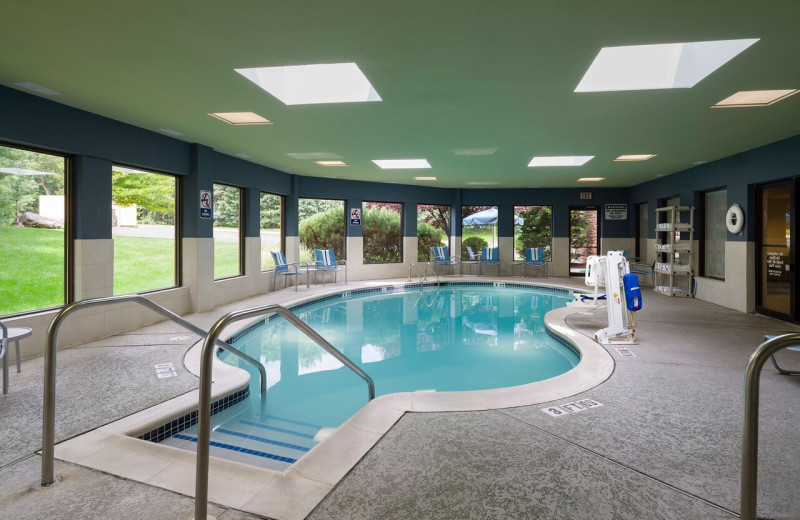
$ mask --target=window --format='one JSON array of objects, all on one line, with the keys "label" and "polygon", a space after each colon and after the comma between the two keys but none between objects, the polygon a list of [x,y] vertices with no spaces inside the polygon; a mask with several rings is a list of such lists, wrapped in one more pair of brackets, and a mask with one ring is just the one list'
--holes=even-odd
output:
[{"label": "window", "polygon": [[67,165],[64,157],[4,146],[0,146],[0,243],[4,244],[0,258],[0,271],[2,278],[0,285],[0,316],[46,308],[64,304],[66,299],[66,232],[65,190]]},{"label": "window", "polygon": [[300,199],[298,204],[299,222],[300,262],[315,262],[314,249],[333,249],[337,259],[345,259],[345,204],[343,200],[312,199]]},{"label": "window", "polygon": [[545,258],[551,262],[552,246],[552,206],[514,206],[514,260],[522,260],[526,258],[525,249],[540,247],[544,248]]},{"label": "window", "polygon": [[462,206],[462,247],[461,254],[462,258],[469,258],[467,247],[471,247],[474,253],[479,253],[481,248],[489,246],[493,247],[497,247],[497,230],[498,210],[497,206]]},{"label": "window", "polygon": [[142,171],[115,165],[112,168],[112,234],[114,246],[113,294],[117,295],[141,292],[176,286],[176,180],[174,176]]},{"label": "window", "polygon": [[214,183],[213,188],[213,213],[214,221],[213,226],[214,248],[214,279],[236,276],[242,274],[241,261],[241,230],[240,226],[241,214],[241,190],[235,187]]},{"label": "window", "polygon": [[363,264],[402,263],[403,259],[402,204],[396,203],[370,202],[364,202],[364,211],[362,224],[363,242]]},{"label": "window", "polygon": [[642,203],[637,205],[637,222],[636,220],[637,235],[636,248],[634,256],[638,258],[640,262],[646,262],[648,258],[647,249],[649,226],[648,222],[649,220],[649,208],[648,203]]},{"label": "window", "polygon": [[727,206],[727,189],[704,192],[704,223],[703,274],[708,277],[720,279],[725,279],[725,247],[727,236],[726,220]]},{"label": "window", "polygon": [[431,247],[448,245],[451,225],[451,206],[447,205],[426,205],[422,204],[417,206],[417,226],[418,248],[418,261],[428,261],[432,260],[430,250]]},{"label": "window", "polygon": [[268,270],[274,268],[274,261],[270,252],[275,251],[284,251],[284,238],[282,225],[283,217],[283,197],[276,195],[262,192],[260,195],[260,231],[261,253],[261,270]]}]

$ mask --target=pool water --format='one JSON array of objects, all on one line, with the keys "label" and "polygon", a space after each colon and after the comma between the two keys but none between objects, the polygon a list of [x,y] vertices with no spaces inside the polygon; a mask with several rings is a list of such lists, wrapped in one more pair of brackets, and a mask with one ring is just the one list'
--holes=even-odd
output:
[{"label": "pool water", "polygon": [[[293,312],[373,378],[377,396],[398,392],[479,390],[521,385],[553,377],[572,369],[580,360],[576,353],[550,336],[544,329],[544,313],[563,306],[572,299],[569,294],[533,289],[450,285],[432,288],[350,295],[304,305]],[[231,458],[281,470],[316,444],[320,432],[337,427],[368,402],[367,383],[281,317],[265,320],[230,341],[266,366],[268,387],[265,416],[260,406],[257,371],[227,353],[221,354],[222,360],[251,372],[251,396],[247,401],[212,416],[212,441],[217,440],[217,451],[234,452]],[[187,430],[166,443],[191,448],[194,432]],[[231,448],[244,440],[249,444],[242,452]]]}]

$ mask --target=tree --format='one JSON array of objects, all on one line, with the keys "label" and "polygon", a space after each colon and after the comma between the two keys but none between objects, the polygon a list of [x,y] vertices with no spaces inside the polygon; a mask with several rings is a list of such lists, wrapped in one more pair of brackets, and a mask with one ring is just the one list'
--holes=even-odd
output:
[{"label": "tree", "polygon": [[340,202],[339,207],[335,207],[324,212],[315,214],[301,221],[299,225],[299,238],[301,246],[310,252],[316,249],[333,249],[337,258],[343,258],[344,250],[344,218],[343,209]]},{"label": "tree", "polygon": [[148,173],[125,173],[118,171],[112,171],[112,201],[119,206],[130,206],[135,204],[152,212],[163,213],[173,213],[175,208],[175,178],[168,175]]},{"label": "tree", "polygon": [[213,184],[213,199],[214,227],[219,227],[238,228],[240,217],[240,190],[236,187],[218,184]]},{"label": "tree", "polygon": [[269,229],[280,228],[281,224],[281,196],[265,193],[261,193],[260,200],[260,225],[261,229]]},{"label": "tree", "polygon": [[524,257],[526,248],[542,247],[545,248],[545,253],[550,260],[550,253],[552,237],[552,208],[549,206],[531,206],[528,210],[518,213],[524,222],[520,227],[520,231],[517,241],[517,252]]},{"label": "tree", "polygon": [[400,204],[387,204],[383,206],[367,204],[362,220],[362,230],[364,238],[363,254],[364,264],[381,263],[398,263],[403,261],[401,215],[397,208]]},{"label": "tree", "polygon": [[446,237],[450,235],[451,224],[451,207],[447,205],[418,205],[418,221],[424,222],[433,226],[443,231]]},{"label": "tree", "polygon": [[21,213],[28,211],[38,213],[38,201],[40,195],[64,195],[64,179],[65,161],[62,157],[9,147],[0,146],[0,168],[14,168],[28,171],[22,174],[14,173],[0,173],[0,222],[12,223]]},{"label": "tree", "polygon": [[299,220],[302,221],[316,214],[323,213],[335,208],[343,214],[344,210],[344,202],[341,200],[315,199],[299,199],[298,210]]}]

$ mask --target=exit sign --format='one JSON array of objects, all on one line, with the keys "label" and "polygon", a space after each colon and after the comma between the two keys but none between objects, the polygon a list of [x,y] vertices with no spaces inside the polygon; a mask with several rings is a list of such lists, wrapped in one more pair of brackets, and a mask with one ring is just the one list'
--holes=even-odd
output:
[{"label": "exit sign", "polygon": [[583,200],[590,200],[592,197],[592,192],[580,192],[580,199]]}]

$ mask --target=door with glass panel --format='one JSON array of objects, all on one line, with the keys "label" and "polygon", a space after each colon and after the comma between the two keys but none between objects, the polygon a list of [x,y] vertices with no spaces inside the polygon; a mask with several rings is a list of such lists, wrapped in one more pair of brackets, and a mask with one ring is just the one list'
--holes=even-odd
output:
[{"label": "door with glass panel", "polygon": [[569,270],[570,276],[583,276],[585,273],[587,258],[593,255],[599,255],[599,229],[598,206],[584,206],[582,207],[570,207],[569,233],[570,243],[570,249]]},{"label": "door with glass panel", "polygon": [[794,255],[792,240],[795,181],[785,181],[757,187],[757,238],[757,307],[759,312],[790,320],[796,320],[795,304]]}]

